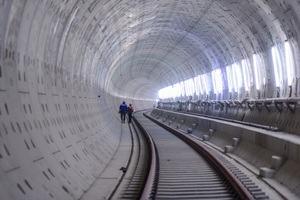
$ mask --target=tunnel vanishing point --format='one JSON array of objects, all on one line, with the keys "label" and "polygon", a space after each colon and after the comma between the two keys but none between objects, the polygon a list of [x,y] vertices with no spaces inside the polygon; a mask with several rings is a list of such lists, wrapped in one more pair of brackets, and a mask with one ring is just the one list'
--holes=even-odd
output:
[{"label": "tunnel vanishing point", "polygon": [[[123,100],[134,105],[136,110],[151,108],[156,105],[159,90],[168,87],[174,90],[171,94],[163,93],[160,102],[177,102],[186,101],[190,95],[194,102],[265,101],[271,102],[268,108],[277,102],[292,100],[293,104],[273,109],[268,117],[273,117],[270,121],[278,125],[280,129],[296,136],[300,135],[299,127],[298,100],[300,93],[299,71],[300,15],[300,2],[295,0],[89,0],[0,0],[0,199],[6,200],[11,199],[80,199],[110,162],[120,143],[121,127],[118,112],[118,106]],[[207,112],[212,115],[222,112],[223,118],[230,118],[224,111],[216,109]],[[299,165],[299,148],[293,156],[293,161]],[[252,118],[261,116],[259,109],[252,112]],[[189,79],[194,79],[193,85],[183,84]],[[257,123],[269,125],[268,119]],[[294,192],[300,194],[299,186]]]}]

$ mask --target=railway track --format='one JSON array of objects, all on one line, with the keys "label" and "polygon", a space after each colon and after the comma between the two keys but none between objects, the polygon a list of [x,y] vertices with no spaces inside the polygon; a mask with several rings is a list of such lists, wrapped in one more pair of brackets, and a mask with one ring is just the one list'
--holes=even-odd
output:
[{"label": "railway track", "polygon": [[141,113],[136,113],[135,118],[139,120],[130,126],[132,133],[139,144],[135,149],[139,152],[136,156],[135,162],[128,167],[133,169],[132,173],[127,175],[129,177],[123,185],[122,190],[117,197],[111,198],[124,199],[224,199],[270,199],[253,182],[236,167],[221,156],[219,156],[215,153],[211,153],[197,141],[190,140],[183,135],[179,135],[169,132],[172,131],[159,126]]}]

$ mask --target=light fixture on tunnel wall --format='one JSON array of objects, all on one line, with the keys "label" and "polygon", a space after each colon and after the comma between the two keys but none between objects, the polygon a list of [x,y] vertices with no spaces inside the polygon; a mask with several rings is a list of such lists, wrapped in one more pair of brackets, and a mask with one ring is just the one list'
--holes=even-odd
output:
[{"label": "light fixture on tunnel wall", "polygon": [[176,97],[180,97],[181,93],[181,88],[180,83],[177,83],[173,86],[174,90],[173,95]]},{"label": "light fixture on tunnel wall", "polygon": [[213,70],[211,73],[213,84],[214,89],[214,93],[218,96],[218,94],[221,94],[222,92],[223,87],[222,80],[223,80],[222,77],[222,73],[220,68]]},{"label": "light fixture on tunnel wall", "polygon": [[233,63],[232,66],[232,71],[233,75],[234,85],[235,92],[239,92],[239,90],[242,86],[243,82],[242,77],[241,68],[239,64],[237,63]]},{"label": "light fixture on tunnel wall", "polygon": [[273,66],[274,70],[275,80],[275,84],[278,89],[282,84],[282,75],[283,73],[282,68],[282,64],[281,60],[278,50],[279,49],[275,46],[274,45],[271,49],[272,57]]},{"label": "light fixture on tunnel wall", "polygon": [[226,66],[227,81],[228,83],[228,90],[231,94],[233,90],[233,86],[232,79],[233,81],[232,77],[231,66]]},{"label": "light fixture on tunnel wall", "polygon": [[204,91],[203,93],[203,84],[201,82],[201,76],[199,75],[194,78],[195,87],[195,91],[198,96],[198,99],[200,99],[200,95],[203,95]]},{"label": "light fixture on tunnel wall", "polygon": [[245,91],[247,91],[248,92],[250,88],[250,76],[249,67],[248,63],[246,59],[243,59],[242,62],[242,69],[243,73],[244,85]]},{"label": "light fixture on tunnel wall", "polygon": [[260,63],[259,56],[258,54],[253,54],[253,61],[254,69],[255,77],[255,81],[256,89],[259,90],[260,90],[262,78],[260,66],[259,67]]},{"label": "light fixture on tunnel wall", "polygon": [[213,72],[200,75],[199,75],[195,77],[172,85],[161,89],[158,92],[158,96],[160,99],[164,99],[173,98],[173,101],[174,100],[179,97],[193,96],[195,94],[200,96],[200,94],[202,95],[206,94],[206,100],[209,96],[210,90],[210,84],[212,83],[215,92],[219,97],[223,90],[223,84],[222,73],[221,69],[217,69],[213,71]]},{"label": "light fixture on tunnel wall", "polygon": [[294,58],[290,43],[291,42],[286,41],[284,45],[285,50],[285,54],[286,68],[287,78],[288,86],[291,86],[292,84],[292,83],[294,76]]},{"label": "light fixture on tunnel wall", "polygon": [[184,82],[186,91],[186,95],[189,96],[193,95],[191,96],[193,96],[195,92],[195,86],[193,78],[192,78],[190,79],[189,79],[185,81]]},{"label": "light fixture on tunnel wall", "polygon": [[181,96],[184,97],[185,95],[185,91],[184,82],[182,82],[184,81],[180,82],[181,91],[180,89],[181,93]]},{"label": "light fixture on tunnel wall", "polygon": [[172,96],[173,87],[171,86],[169,86],[164,88],[160,90],[159,90],[158,94],[160,99],[162,99],[171,98]]},{"label": "light fixture on tunnel wall", "polygon": [[202,82],[204,85],[206,95],[208,95],[210,91],[210,87],[209,82],[210,84],[209,79],[209,74],[202,74],[201,77]]}]

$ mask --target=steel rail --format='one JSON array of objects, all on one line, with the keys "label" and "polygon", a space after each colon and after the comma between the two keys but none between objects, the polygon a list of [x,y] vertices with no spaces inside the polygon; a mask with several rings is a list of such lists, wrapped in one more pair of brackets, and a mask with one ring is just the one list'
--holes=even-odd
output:
[{"label": "steel rail", "polygon": [[144,116],[156,123],[180,138],[192,147],[199,153],[207,159],[207,161],[211,163],[211,165],[220,170],[221,172],[225,177],[232,185],[232,186],[237,193],[240,197],[242,199],[253,200],[255,199],[251,193],[245,187],[233,173],[225,166],[217,156],[210,151],[209,151],[207,147],[200,143],[198,143],[191,139],[186,135],[185,135],[174,129],[158,121],[157,121],[150,116],[144,113]]},{"label": "steel rail", "polygon": [[151,164],[150,167],[147,180],[144,187],[141,197],[141,199],[155,199],[156,194],[157,192],[157,188],[159,176],[159,159],[157,149],[155,143],[154,143],[152,138],[142,126],[134,117],[133,119],[134,121],[138,126],[144,133],[146,137],[150,147],[151,148],[150,153]]}]

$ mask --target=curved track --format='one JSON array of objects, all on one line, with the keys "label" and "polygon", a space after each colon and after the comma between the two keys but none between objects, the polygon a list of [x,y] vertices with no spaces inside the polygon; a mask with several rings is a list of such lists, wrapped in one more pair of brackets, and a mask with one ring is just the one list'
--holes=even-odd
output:
[{"label": "curved track", "polygon": [[184,135],[170,132],[143,115],[143,113],[136,113],[134,123],[129,125],[133,139],[134,146],[132,154],[133,160],[129,167],[130,171],[126,173],[127,178],[122,182],[121,192],[118,192],[117,199],[214,199],[269,199],[262,190],[257,187],[253,182],[234,165],[222,156],[218,154],[209,152],[199,144],[199,141],[194,141],[187,138]]},{"label": "curved track", "polygon": [[164,129],[145,117],[139,112],[136,117],[145,130],[150,134],[156,145],[157,150],[159,154],[159,178],[157,187],[157,191],[155,199],[234,199],[238,198],[236,193],[230,185],[220,174],[218,170],[213,169],[207,161],[202,157],[191,147],[171,133]]}]

